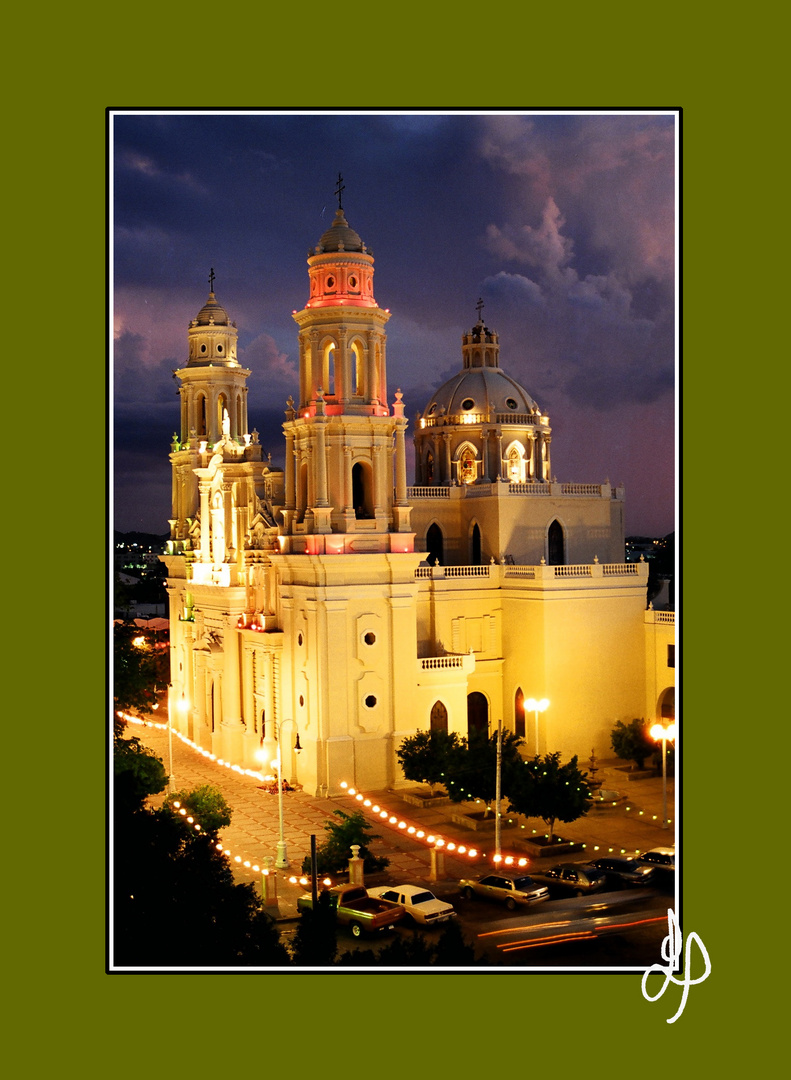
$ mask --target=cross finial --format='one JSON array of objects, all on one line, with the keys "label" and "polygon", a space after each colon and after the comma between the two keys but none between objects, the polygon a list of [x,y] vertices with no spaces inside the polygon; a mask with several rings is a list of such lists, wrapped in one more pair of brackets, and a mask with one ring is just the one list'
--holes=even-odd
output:
[{"label": "cross finial", "polygon": [[210,269],[209,282],[210,286],[210,290],[213,294],[213,286],[215,278],[215,274],[212,266]]},{"label": "cross finial", "polygon": [[335,192],[338,198],[339,210],[342,210],[342,193],[345,189],[345,185],[343,185],[342,181],[343,179],[340,171],[338,175],[338,180]]},{"label": "cross finial", "polygon": [[478,315],[478,321],[481,321],[481,313],[484,303],[480,297],[477,303],[476,308]]}]

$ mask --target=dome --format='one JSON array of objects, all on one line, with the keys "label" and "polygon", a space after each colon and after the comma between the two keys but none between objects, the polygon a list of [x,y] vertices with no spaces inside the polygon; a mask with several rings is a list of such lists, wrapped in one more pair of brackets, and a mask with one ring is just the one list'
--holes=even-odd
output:
[{"label": "dome", "polygon": [[442,385],[430,399],[422,416],[433,418],[443,415],[484,417],[490,422],[494,420],[494,414],[499,413],[507,414],[532,413],[539,407],[522,386],[498,368],[486,367],[464,368]]},{"label": "dome", "polygon": [[365,247],[358,233],[349,226],[342,209],[338,208],[332,225],[322,236],[317,247],[317,253],[344,251],[360,252],[365,251]]},{"label": "dome", "polygon": [[229,319],[228,314],[216,299],[214,292],[210,292],[208,300],[198,314],[192,325],[197,325],[208,326],[212,321],[216,325],[229,325]]}]

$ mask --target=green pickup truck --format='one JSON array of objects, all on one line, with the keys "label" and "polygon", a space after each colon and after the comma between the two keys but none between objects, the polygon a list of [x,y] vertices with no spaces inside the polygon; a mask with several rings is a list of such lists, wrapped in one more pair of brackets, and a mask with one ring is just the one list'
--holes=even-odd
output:
[{"label": "green pickup truck", "polygon": [[[394,923],[404,918],[406,913],[403,905],[390,901],[370,896],[362,885],[338,885],[329,889],[332,905],[336,912],[338,925],[348,925],[354,937],[358,937],[364,932],[371,932],[392,927]],[[300,912],[312,909],[313,903],[311,894],[305,894],[297,899],[297,907]]]}]

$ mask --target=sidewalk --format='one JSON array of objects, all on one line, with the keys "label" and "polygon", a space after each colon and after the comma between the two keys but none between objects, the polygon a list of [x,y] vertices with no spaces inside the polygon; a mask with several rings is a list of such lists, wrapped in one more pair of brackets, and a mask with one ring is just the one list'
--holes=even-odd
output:
[{"label": "sidewalk", "polygon": [[[280,920],[297,918],[296,900],[307,888],[298,881],[304,859],[310,855],[310,837],[315,834],[318,847],[325,841],[325,824],[337,809],[348,813],[361,808],[379,838],[369,845],[372,851],[391,860],[387,871],[367,880],[369,884],[424,882],[440,896],[457,894],[460,877],[481,875],[490,867],[495,845],[494,830],[472,830],[450,821],[451,815],[482,808],[482,804],[452,804],[423,808],[406,803],[400,792],[366,792],[329,798],[315,798],[299,790],[283,793],[284,837],[291,867],[276,872],[277,906],[270,910]],[[585,846],[585,851],[568,856],[574,862],[614,852],[644,850],[675,843],[674,779],[668,776],[667,789],[669,828],[662,829],[662,776],[631,780],[622,763],[615,759],[598,762],[597,780],[602,780],[602,790],[617,792],[623,797],[614,804],[594,806],[586,816],[568,825],[557,823],[556,834]],[[278,796],[263,790],[260,781],[203,756],[174,734],[172,743],[175,789],[186,789],[209,783],[220,789],[233,811],[232,825],[221,831],[221,840],[234,865],[235,879],[262,885],[262,870],[269,858],[273,865],[279,834]],[[501,826],[502,855],[526,856],[513,841],[546,832],[542,822],[504,813]],[[149,724],[130,723],[126,732],[153,750],[168,765],[168,740],[166,728]],[[432,834],[445,840],[443,853],[444,869],[439,881],[432,878],[430,849],[425,839]],[[407,831],[411,827],[427,834],[421,841]],[[458,847],[477,850],[478,855],[459,854]],[[546,858],[547,866],[563,858]],[[151,802],[162,803],[164,794]]]}]

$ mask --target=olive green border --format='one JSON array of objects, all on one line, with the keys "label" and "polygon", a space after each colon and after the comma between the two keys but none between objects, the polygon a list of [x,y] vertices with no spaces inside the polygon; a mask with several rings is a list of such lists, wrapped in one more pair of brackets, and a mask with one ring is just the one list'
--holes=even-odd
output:
[{"label": "olive green border", "polygon": [[[745,106],[745,83],[763,79],[766,50],[748,27],[678,24],[667,7],[646,13],[624,6],[431,13],[425,5],[366,10],[306,4],[287,10],[197,7],[122,9],[89,26],[73,10],[9,21],[11,76],[25,107],[8,102],[7,139],[13,195],[7,200],[6,315],[20,348],[6,366],[15,400],[6,402],[8,475],[16,477],[25,511],[5,517],[10,572],[5,610],[15,633],[8,719],[11,747],[6,860],[23,909],[7,950],[19,997],[13,1011],[31,1075],[60,1072],[67,1061],[96,1072],[109,1057],[115,1075],[237,1069],[385,1072],[440,1070],[443,1076],[474,1068],[555,1069],[571,1061],[664,1075],[673,1057],[704,1050],[708,1061],[747,1059],[744,1031],[761,1029],[763,983],[745,970],[746,867],[752,860],[743,824],[749,815],[756,852],[762,815],[748,805],[754,792],[745,724],[766,723],[772,712],[744,597],[736,588],[732,558],[755,558],[743,538],[751,526],[732,511],[749,503],[757,387],[745,359],[750,343],[765,346],[756,290],[755,206],[749,192],[770,132],[757,102]],[[508,974],[108,975],[104,973],[104,741],[106,469],[105,246],[105,108],[219,105],[233,106],[683,108],[684,303],[682,583],[684,926],[704,941],[713,965],[709,981],[692,989],[682,1018],[669,1025],[679,994],[650,1005],[643,999],[637,974]],[[721,866],[730,854],[735,882],[726,886]]]}]

